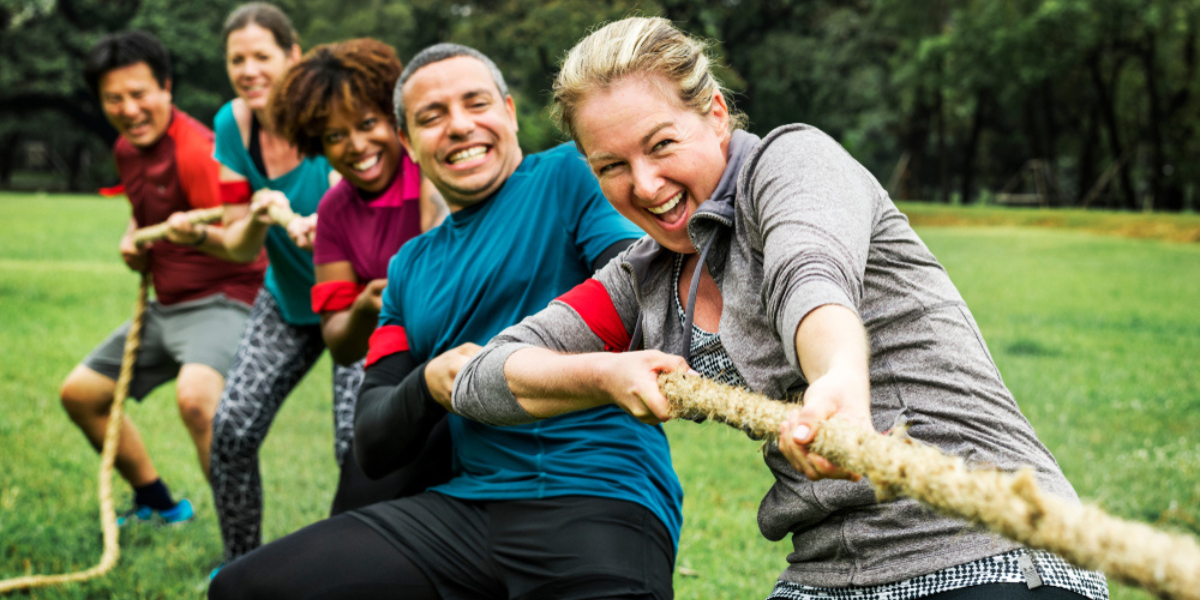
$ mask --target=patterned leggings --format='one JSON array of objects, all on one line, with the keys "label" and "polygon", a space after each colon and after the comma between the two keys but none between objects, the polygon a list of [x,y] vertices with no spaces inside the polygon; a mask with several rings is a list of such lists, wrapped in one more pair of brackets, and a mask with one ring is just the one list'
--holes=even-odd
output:
[{"label": "patterned leggings", "polygon": [[[325,348],[319,326],[294,326],[285,322],[273,297],[264,289],[259,294],[252,309],[228,374],[226,386],[214,419],[211,456],[211,485],[225,551],[225,561],[229,562],[261,545],[261,530],[263,503],[258,453],[276,414],[287,396],[318,359]],[[351,446],[354,412],[358,391],[363,379],[362,362],[349,367],[333,365],[335,455],[340,466]]]}]

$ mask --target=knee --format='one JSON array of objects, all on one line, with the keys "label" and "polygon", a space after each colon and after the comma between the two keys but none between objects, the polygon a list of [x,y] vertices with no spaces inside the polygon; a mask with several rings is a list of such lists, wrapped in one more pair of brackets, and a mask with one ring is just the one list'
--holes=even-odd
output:
[{"label": "knee", "polygon": [[61,386],[59,391],[60,401],[62,406],[68,414],[73,415],[79,414],[83,410],[85,405],[76,388],[69,378]]},{"label": "knee", "polygon": [[203,432],[211,430],[219,398],[214,398],[206,394],[200,393],[179,387],[177,397],[179,413],[186,427],[193,432]]},{"label": "knee", "polygon": [[248,577],[237,561],[235,561],[221,568],[210,583],[208,589],[208,600],[247,600],[255,597],[253,577]]},{"label": "knee", "polygon": [[211,455],[214,471],[223,463],[239,463],[249,460],[254,460],[265,438],[267,431],[253,416],[246,415],[237,410],[231,410],[222,403],[211,417]]},{"label": "knee", "polygon": [[73,417],[89,415],[103,415],[108,413],[112,399],[97,392],[94,386],[71,373],[60,387],[59,394],[61,403],[66,412]]}]

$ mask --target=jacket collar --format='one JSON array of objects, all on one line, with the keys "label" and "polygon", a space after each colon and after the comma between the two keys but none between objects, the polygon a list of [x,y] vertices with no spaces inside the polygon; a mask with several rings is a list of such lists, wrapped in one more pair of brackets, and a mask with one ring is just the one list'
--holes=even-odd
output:
[{"label": "jacket collar", "polygon": [[727,163],[716,188],[710,198],[699,206],[688,225],[688,231],[695,248],[701,248],[707,240],[700,237],[694,226],[703,219],[715,220],[728,227],[734,225],[735,201],[739,177],[743,164],[760,141],[759,136],[740,130],[735,130],[731,137],[728,149]]}]

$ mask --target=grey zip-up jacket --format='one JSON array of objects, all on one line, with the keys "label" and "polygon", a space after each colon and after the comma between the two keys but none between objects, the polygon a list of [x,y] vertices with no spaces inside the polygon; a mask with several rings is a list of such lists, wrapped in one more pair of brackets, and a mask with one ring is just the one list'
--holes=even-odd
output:
[{"label": "grey zip-up jacket", "polygon": [[[875,429],[883,431],[899,421],[908,422],[910,435],[977,464],[1009,470],[1033,466],[1044,490],[1077,501],[1075,493],[1006,388],[972,316],[948,276],[871,174],[826,134],[803,124],[779,128],[763,139],[737,131],[730,142],[728,164],[713,196],[701,205],[687,226],[695,248],[717,235],[706,262],[724,301],[718,334],[732,362],[752,389],[778,399],[794,399],[808,386],[799,369],[793,338],[801,320],[819,305],[838,304],[857,312],[870,340],[871,411]],[[782,580],[824,587],[865,586],[894,582],[1007,551],[1017,546],[954,519],[933,514],[910,499],[878,504],[868,483],[831,480],[811,482],[795,471],[772,443],[764,457],[776,480],[761,502],[757,520],[764,537],[776,541],[791,533],[794,547]],[[579,302],[580,292],[502,332],[460,372],[454,391],[453,408],[464,416],[497,425],[534,421],[516,402],[503,376],[504,362],[510,354],[530,344],[571,353],[614,350],[613,328],[628,341],[640,316],[644,347],[683,355],[684,330],[673,305],[672,252],[645,237],[595,275],[603,290],[591,283],[592,295],[607,293],[621,323],[597,324],[599,311]]]}]

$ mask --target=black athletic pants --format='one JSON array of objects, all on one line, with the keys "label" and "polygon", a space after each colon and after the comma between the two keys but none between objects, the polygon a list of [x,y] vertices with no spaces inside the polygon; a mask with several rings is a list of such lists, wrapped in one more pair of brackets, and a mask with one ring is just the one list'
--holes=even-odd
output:
[{"label": "black athletic pants", "polygon": [[264,546],[224,567],[210,585],[209,600],[274,599],[364,599],[445,600],[468,599],[523,600],[670,600],[675,547],[664,525],[647,509],[631,502],[584,496],[498,502],[471,502],[431,492],[378,504],[319,522]]}]

